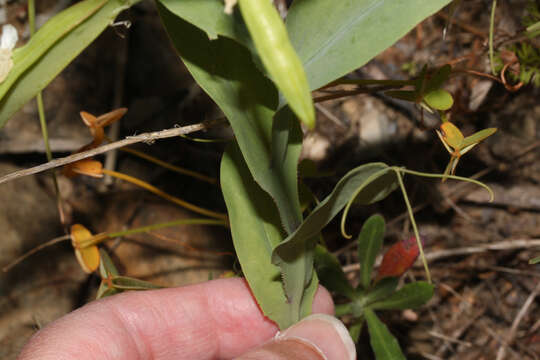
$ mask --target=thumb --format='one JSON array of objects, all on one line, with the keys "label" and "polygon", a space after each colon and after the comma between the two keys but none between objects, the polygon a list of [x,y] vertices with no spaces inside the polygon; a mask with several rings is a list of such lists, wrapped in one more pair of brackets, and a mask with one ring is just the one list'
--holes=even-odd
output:
[{"label": "thumb", "polygon": [[236,358],[236,360],[283,360],[287,359],[294,360],[352,360],[356,359],[356,352],[354,343],[343,323],[336,318],[325,314],[314,314],[305,318],[284,331],[277,334],[271,341]]}]

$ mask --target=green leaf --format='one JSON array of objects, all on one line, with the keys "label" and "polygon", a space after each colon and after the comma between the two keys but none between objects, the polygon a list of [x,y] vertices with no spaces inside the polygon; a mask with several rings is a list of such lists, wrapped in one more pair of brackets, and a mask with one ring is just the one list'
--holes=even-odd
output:
[{"label": "green leaf", "polygon": [[313,129],[315,125],[315,113],[309,85],[301,62],[290,42],[285,26],[278,12],[273,3],[266,0],[238,0],[238,4],[248,29],[267,72],[286,99],[289,105],[297,116],[308,128]]},{"label": "green leaf", "polygon": [[[248,50],[234,41],[224,37],[211,41],[204,32],[175,15],[158,3],[158,10],[174,45],[188,69],[198,83],[219,106],[229,120],[246,163],[257,184],[271,196],[277,206],[282,224],[287,233],[291,233],[302,221],[298,192],[297,165],[301,148],[302,130],[290,111],[284,110],[278,112],[272,121],[278,98],[277,92],[272,82],[260,72],[254,63]],[[292,314],[288,314],[289,321],[298,321],[300,317],[310,313],[312,297],[319,282],[313,276],[313,247],[302,249],[298,256],[282,267],[282,277]],[[275,320],[281,326],[287,322]],[[277,124],[273,132],[273,123]]]},{"label": "green leaf", "polygon": [[371,276],[376,257],[382,246],[385,229],[385,222],[381,215],[373,215],[365,221],[357,240],[358,244],[358,257],[361,265],[360,276],[360,283],[365,290],[369,287],[371,280]]},{"label": "green leaf", "polygon": [[477,132],[472,135],[467,137],[462,140],[461,147],[462,149],[473,144],[478,143],[482,141],[493,134],[497,131],[497,128],[488,128]]},{"label": "green leaf", "polygon": [[452,0],[366,0],[346,1],[324,0],[295,0],[289,10],[286,23],[290,39],[304,66],[311,89],[317,89],[363,65],[394,43],[408,32],[417,24],[449,3]]},{"label": "green leaf", "polygon": [[356,293],[346,277],[337,258],[324,247],[319,245],[315,249],[315,268],[322,285],[329,290],[341,295],[345,296],[351,300],[356,299]]},{"label": "green leaf", "polygon": [[310,252],[315,246],[317,236],[322,228],[349,202],[356,196],[362,197],[366,204],[381,199],[395,189],[393,185],[383,189],[377,186],[378,180],[390,171],[388,166],[382,163],[373,163],[364,165],[352,170],[340,180],[330,195],[319,204],[299,227],[275,248],[272,254],[272,263],[281,267],[286,295],[291,299],[298,295],[293,291],[299,287],[298,279],[294,277],[289,277],[285,274],[297,274],[293,267],[300,268],[305,264],[306,272],[309,259],[302,263],[302,257],[310,257]]},{"label": "green leaf", "polygon": [[451,108],[453,104],[453,99],[451,94],[447,91],[443,89],[439,89],[428,92],[422,99],[432,108],[438,110],[447,110]]},{"label": "green leaf", "polygon": [[[379,178],[390,171],[390,167],[383,163],[370,163],[358,167],[348,172],[336,185],[332,193],[325,198],[311,213],[298,228],[274,249],[272,261],[276,264],[280,264],[296,257],[300,255],[305,248],[314,247],[314,244],[310,244],[310,240],[318,234],[324,226],[329,223],[346,204],[350,202],[353,197],[362,197],[364,205],[381,199],[395,189],[396,185],[384,189],[380,189],[376,187],[370,188],[369,185],[373,183],[376,185]],[[366,193],[363,192],[367,189]]]},{"label": "green leaf", "polygon": [[122,10],[126,9],[140,0],[87,0],[75,4],[52,18],[44,25],[38,31],[25,46],[14,50],[13,55],[14,66],[6,79],[0,86],[0,128],[4,125],[14,113],[30,100],[52,80],[110,24]]},{"label": "green leaf", "polygon": [[373,289],[366,293],[362,299],[364,306],[368,305],[379,300],[386,298],[395,291],[399,282],[399,278],[393,277],[389,277],[383,279],[376,284]]},{"label": "green leaf", "polygon": [[364,314],[368,327],[370,338],[370,343],[377,360],[406,360],[406,359],[402,352],[397,340],[389,331],[386,325],[380,321],[374,312],[369,309],[365,309]]},{"label": "green leaf", "polygon": [[[272,141],[272,119],[278,100],[278,94],[272,82],[261,73],[253,62],[249,51],[234,41],[223,37],[210,41],[205,33],[167,10],[161,3],[157,3],[158,10],[173,43],[183,61],[197,82],[219,106],[230,122],[243,155],[250,170],[258,184],[271,195],[278,207],[283,225],[287,232],[292,232],[302,220],[298,196],[296,167],[301,148],[302,133],[300,128],[290,124],[292,132],[287,138],[287,151],[276,150],[279,155],[273,155]],[[286,112],[279,112],[278,117],[282,116],[287,120],[290,115]]]},{"label": "green leaf", "polygon": [[99,299],[110,296],[114,295],[121,292],[120,290],[114,288],[110,288],[106,285],[102,283],[99,287],[97,292],[96,299],[96,300]]},{"label": "green leaf", "polygon": [[540,263],[540,256],[537,257],[529,260],[529,264],[531,264],[531,265]]},{"label": "green leaf", "polygon": [[113,295],[121,291],[109,286],[113,283],[107,283],[108,280],[115,276],[118,276],[118,272],[114,264],[108,254],[104,249],[99,249],[100,256],[99,273],[102,280],[99,287],[97,292],[96,299],[99,299],[104,297]]},{"label": "green leaf", "polygon": [[182,1],[174,0],[157,0],[172,13],[182,18],[205,32],[210,40],[218,39],[218,35],[231,38],[248,47],[253,47],[248,31],[239,12],[235,11],[233,14],[229,15],[224,12],[224,4],[222,0],[187,0]]},{"label": "green leaf", "polygon": [[434,286],[426,282],[419,281],[413,283],[407,284],[402,288],[387,298],[383,300],[375,302],[369,305],[369,308],[374,310],[391,309],[397,309],[401,310],[418,307],[426,303],[433,296]]},{"label": "green leaf", "polygon": [[359,321],[361,322],[356,323],[349,327],[349,332],[351,337],[355,343],[358,342],[359,336],[360,336],[363,325],[363,321]]},{"label": "green leaf", "polygon": [[112,278],[112,283],[114,288],[120,290],[142,290],[159,289],[164,287],[152,283],[134,278],[123,276],[117,276]]},{"label": "green leaf", "polygon": [[297,321],[299,316],[287,301],[281,281],[280,269],[271,263],[271,257],[272,249],[282,240],[282,231],[279,225],[279,217],[272,199],[254,181],[236,144],[231,144],[227,149],[222,159],[221,166],[221,186],[228,210],[234,245],[244,273],[249,284],[264,314],[278,324],[282,330]]},{"label": "green leaf", "polygon": [[100,256],[99,273],[102,279],[111,276],[118,276],[119,274],[116,267],[115,266],[107,252],[103,249],[99,249]]}]

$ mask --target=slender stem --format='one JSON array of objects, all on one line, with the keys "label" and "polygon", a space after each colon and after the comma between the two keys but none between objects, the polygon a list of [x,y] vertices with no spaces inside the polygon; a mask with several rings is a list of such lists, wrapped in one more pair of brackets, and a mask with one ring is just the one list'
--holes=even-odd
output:
[{"label": "slender stem", "polygon": [[209,177],[200,173],[182,168],[168,163],[157,158],[134,149],[128,148],[122,148],[119,150],[129,153],[146,160],[154,163],[165,168],[178,173],[185,175],[190,176],[199,180],[215,185],[217,182],[215,178]]},{"label": "slender stem", "polygon": [[28,0],[28,13],[29,21],[30,35],[32,36],[35,32],[35,5],[34,0]]},{"label": "slender stem", "polygon": [[379,87],[367,88],[362,87],[358,89],[345,91],[337,91],[328,95],[321,96],[313,98],[314,103],[317,103],[335,99],[362,94],[369,94],[392,89],[395,87],[391,86],[377,86]]},{"label": "slender stem", "polygon": [[[47,160],[50,161],[53,159],[49,141],[48,131],[44,108],[42,93],[43,92],[39,91],[36,96],[37,105],[40,124]],[[51,175],[55,191],[57,208],[58,208],[60,219],[60,221],[63,225],[65,222],[65,218],[63,210],[62,201],[59,187],[55,171]],[[35,32],[36,28],[35,23],[35,5],[34,0],[28,0],[28,13],[29,19],[30,35],[33,36]]]},{"label": "slender stem", "polygon": [[62,241],[70,240],[72,238],[71,237],[69,234],[62,236],[53,239],[34,248],[29,251],[2,268],[2,271],[5,272],[9,271],[10,269],[25,259],[44,248],[53,245]]},{"label": "slender stem", "polygon": [[408,173],[413,175],[431,178],[446,178],[463,181],[475,184],[485,189],[489,193],[490,197],[490,202],[494,201],[494,194],[490,187],[483,183],[475,179],[469,178],[453,175],[436,174],[420,172],[404,168],[400,168],[401,173]]},{"label": "slender stem", "polygon": [[382,80],[370,79],[345,79],[341,78],[333,82],[332,85],[345,84],[360,85],[364,86],[371,85],[382,85],[387,86],[400,87],[410,85],[414,85],[414,80],[400,80],[386,79]]},{"label": "slender stem", "polygon": [[497,0],[493,0],[490,19],[489,38],[489,50],[490,64],[493,75],[494,75],[498,74],[496,72],[494,60],[494,52],[493,43],[494,31],[495,13]]},{"label": "slender stem", "polygon": [[192,142],[209,143],[220,143],[229,142],[233,140],[234,139],[208,139],[192,137],[185,135],[178,135],[181,137],[187,140],[194,141]]},{"label": "slender stem", "polygon": [[137,228],[130,229],[122,231],[107,233],[107,238],[114,238],[133,234],[147,232],[168,227],[183,225],[194,225],[198,224],[205,225],[219,225],[228,226],[228,222],[223,220],[205,219],[183,219],[162,223],[154,224]]},{"label": "slender stem", "polygon": [[167,193],[148,183],[134,177],[121,173],[112,170],[102,169],[103,174],[109,175],[131,183],[143,188],[167,200],[177,204],[185,208],[197,213],[219,219],[223,220],[228,221],[227,215],[209,210],[199,207]]},{"label": "slender stem", "polygon": [[44,109],[44,105],[43,100],[42,93],[40,90],[36,96],[39,117],[42,135],[44,142],[45,149],[47,160],[50,161],[52,160],[52,154],[49,142],[48,131],[45,114]]},{"label": "slender stem", "polygon": [[423,246],[421,242],[416,222],[414,216],[412,208],[404,185],[401,172],[403,169],[396,167],[392,167],[396,174],[400,188],[402,192],[407,209],[411,222],[416,239],[420,254],[424,267],[426,274],[427,280],[430,284],[432,282],[430,273],[426,258],[423,250]]}]

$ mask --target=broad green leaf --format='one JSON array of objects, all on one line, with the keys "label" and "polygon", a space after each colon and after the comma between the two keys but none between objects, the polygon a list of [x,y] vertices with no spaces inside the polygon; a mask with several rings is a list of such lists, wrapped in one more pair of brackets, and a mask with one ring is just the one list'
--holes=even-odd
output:
[{"label": "broad green leaf", "polygon": [[532,259],[529,260],[529,264],[531,264],[531,265],[540,263],[540,256],[539,256],[537,257],[536,257]]},{"label": "broad green leaf", "polygon": [[116,17],[123,10],[128,8],[140,0],[87,0],[76,4],[53,17],[44,25],[38,31],[25,46],[14,50],[13,55],[14,66],[7,78],[0,86],[0,128],[4,125],[14,113],[30,100],[52,80],[106,28]]},{"label": "broad green leaf", "polygon": [[0,99],[6,93],[14,82],[56,42],[97,11],[105,4],[106,0],[86,0],[74,5],[59,13],[43,25],[37,33],[24,46],[14,49],[12,57],[14,65],[8,76],[0,86]]},{"label": "broad green leaf", "polygon": [[449,3],[452,0],[366,0],[346,1],[324,0],[295,0],[289,10],[286,23],[290,39],[304,66],[311,89],[317,89],[363,65],[401,38],[417,24]]},{"label": "broad green leaf", "polygon": [[284,24],[278,12],[273,3],[266,0],[238,0],[238,4],[248,29],[265,68],[280,91],[283,95],[294,112],[305,125],[312,129],[315,125],[315,115],[313,103],[309,86],[303,66],[290,41]]},{"label": "broad green leaf", "polygon": [[152,283],[134,278],[123,276],[116,276],[112,278],[112,283],[114,288],[120,290],[142,290],[159,289],[164,287]]},{"label": "broad green leaf", "polygon": [[384,279],[383,279],[376,284],[373,289],[367,292],[362,299],[362,303],[366,306],[372,303],[382,299],[386,298],[395,291],[399,282],[399,278],[393,278],[389,277]]},{"label": "broad green leaf", "polygon": [[[220,107],[230,121],[243,156],[254,179],[272,198],[277,206],[282,224],[287,233],[291,233],[302,220],[298,193],[297,176],[297,163],[301,148],[302,131],[292,118],[290,111],[279,111],[274,121],[279,123],[278,130],[289,128],[288,132],[282,133],[279,139],[273,139],[272,120],[277,103],[277,92],[272,82],[259,71],[254,63],[248,50],[234,41],[224,37],[211,41],[204,32],[175,15],[158,3],[158,10],[174,45],[188,69],[199,84]],[[293,312],[289,317],[293,322],[298,320],[300,316],[307,315],[311,308],[311,302],[318,283],[315,277],[312,277],[313,267],[312,260],[313,248],[304,249],[282,269],[282,278],[287,291],[287,299]],[[276,320],[281,326],[284,322]]]},{"label": "broad green leaf", "polygon": [[383,241],[385,230],[385,222],[383,217],[379,215],[374,215],[366,220],[357,239],[358,245],[358,257],[361,265],[360,276],[360,283],[365,290],[369,287],[371,280],[371,276],[376,257],[380,251]]},{"label": "broad green leaf", "polygon": [[328,251],[325,247],[318,245],[315,251],[315,268],[322,285],[329,290],[345,296],[351,300],[356,299],[356,293],[342,270],[341,265],[335,256]]},{"label": "broad green leaf", "polygon": [[157,0],[172,13],[182,18],[205,32],[210,40],[218,39],[218,35],[227,37],[235,40],[248,47],[252,46],[251,40],[247,29],[239,12],[235,11],[233,14],[229,15],[224,12],[224,2],[221,0]]},{"label": "broad green leaf", "polygon": [[368,327],[370,338],[370,343],[377,360],[406,360],[406,359],[402,352],[397,340],[389,331],[386,325],[380,321],[374,312],[369,309],[365,309],[364,314]]},{"label": "broad green leaf", "polygon": [[419,281],[413,283],[407,284],[402,288],[385,299],[380,301],[375,302],[369,305],[369,308],[374,310],[393,309],[397,309],[401,310],[418,307],[426,303],[433,296],[434,286],[426,282]]},{"label": "broad green leaf", "polygon": [[[216,40],[210,41],[205,33],[167,10],[161,3],[157,3],[158,10],[175,47],[190,72],[198,83],[220,107],[230,122],[243,155],[254,178],[261,187],[271,195],[278,207],[282,222],[287,232],[292,232],[301,221],[301,215],[298,197],[296,168],[301,146],[302,130],[291,125],[294,133],[288,136],[287,151],[281,153],[286,157],[280,163],[272,160],[280,157],[272,154],[272,119],[278,100],[278,94],[271,81],[260,72],[255,65],[248,50],[231,39],[220,37]],[[284,112],[280,112],[281,116],[289,116]]]},{"label": "broad green leaf", "polygon": [[453,104],[453,99],[451,94],[447,91],[443,89],[439,89],[426,93],[422,99],[432,108],[438,110],[447,110],[451,108]]},{"label": "broad green leaf", "polygon": [[473,144],[478,143],[482,141],[493,134],[497,131],[497,128],[488,128],[477,132],[472,135],[465,138],[462,142],[461,147],[464,148]]},{"label": "broad green leaf", "polygon": [[271,256],[272,250],[281,240],[283,235],[279,225],[279,218],[273,201],[254,181],[236,144],[231,144],[227,149],[222,159],[221,166],[221,186],[228,210],[234,245],[245,276],[264,314],[277,323],[282,330],[297,321],[299,316],[287,301],[281,281],[280,269],[271,263]]}]

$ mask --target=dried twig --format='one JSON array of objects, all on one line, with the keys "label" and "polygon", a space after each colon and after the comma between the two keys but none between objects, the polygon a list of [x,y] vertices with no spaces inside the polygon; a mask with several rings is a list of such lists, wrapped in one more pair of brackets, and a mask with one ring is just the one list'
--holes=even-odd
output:
[{"label": "dried twig", "polygon": [[523,248],[540,247],[540,239],[516,239],[514,240],[503,241],[495,243],[481,244],[475,246],[465,247],[435,251],[426,255],[426,258],[431,261],[454,256],[486,252],[492,250],[509,250]]},{"label": "dried twig", "polygon": [[504,359],[506,352],[507,347],[513,342],[519,325],[524,316],[526,315],[536,296],[540,293],[540,282],[538,282],[535,288],[531,293],[524,303],[514,320],[506,338],[506,340],[501,346],[498,351],[496,360],[500,360]]},{"label": "dried twig", "polygon": [[169,138],[181,135],[184,135],[217,126],[226,122],[225,117],[213,120],[207,121],[197,124],[174,128],[153,132],[145,133],[134,136],[129,136],[122,140],[111,143],[86,151],[70,155],[63,158],[59,158],[43,164],[30,168],[17,171],[0,177],[0,184],[22,177],[38,173],[75,162],[84,159],[132,144],[143,142],[150,144],[159,139]]}]

